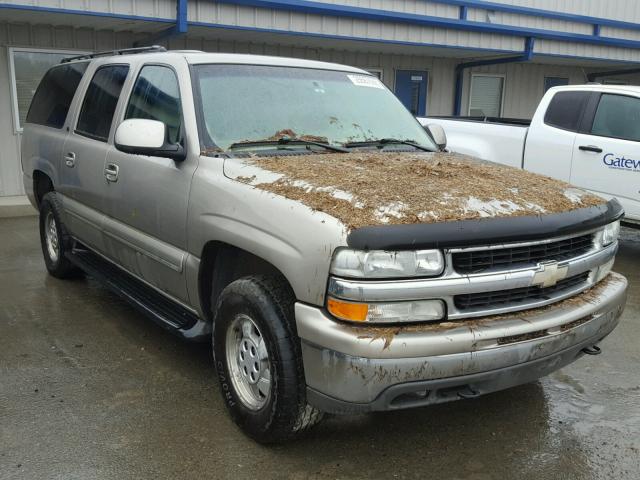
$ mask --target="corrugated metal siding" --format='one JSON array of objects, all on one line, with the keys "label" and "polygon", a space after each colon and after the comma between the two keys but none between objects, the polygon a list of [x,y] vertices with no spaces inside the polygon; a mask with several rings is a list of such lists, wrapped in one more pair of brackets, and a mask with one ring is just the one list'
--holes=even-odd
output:
[{"label": "corrugated metal siding", "polygon": [[[544,77],[560,77],[569,79],[569,84],[575,85],[587,83],[586,75],[583,69],[579,67],[558,66],[526,63],[515,63],[513,64],[497,65],[473,68],[465,72],[465,86],[463,93],[462,114],[466,115],[468,110],[471,76],[474,73],[505,75],[504,108],[502,116],[506,117],[531,119],[544,93]],[[616,80],[623,80],[635,85],[640,85],[640,75],[634,74],[621,77],[615,77]]]},{"label": "corrugated metal siding", "polygon": [[11,4],[38,7],[88,11],[126,15],[132,15],[148,17],[169,18],[167,19],[175,18],[176,14],[176,0],[0,0],[0,4]]},{"label": "corrugated metal siding", "polygon": [[636,0],[527,0],[492,0],[493,2],[503,4],[534,8],[553,11],[605,18],[637,23],[640,23],[640,3]]},{"label": "corrugated metal siding", "polygon": [[[189,5],[189,20],[204,23],[257,28],[284,31],[352,37],[375,40],[384,40],[470,48],[479,48],[511,51],[521,51],[523,47],[523,39],[519,38],[490,34],[482,34],[387,22],[367,21],[345,17],[341,18],[265,9],[217,3],[211,0],[190,0]],[[339,1],[344,4],[345,0]]]}]

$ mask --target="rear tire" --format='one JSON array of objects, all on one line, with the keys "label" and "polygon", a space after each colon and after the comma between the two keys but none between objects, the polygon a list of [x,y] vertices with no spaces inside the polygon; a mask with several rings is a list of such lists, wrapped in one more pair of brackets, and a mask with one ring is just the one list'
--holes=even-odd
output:
[{"label": "rear tire", "polygon": [[306,385],[301,355],[300,341],[295,330],[294,311],[295,296],[284,279],[267,276],[251,276],[234,281],[224,289],[219,298],[215,312],[213,332],[213,353],[223,398],[233,420],[248,436],[261,443],[276,443],[292,438],[316,424],[322,419],[322,412],[307,404],[306,397]]},{"label": "rear tire", "polygon": [[82,272],[70,262],[66,255],[71,249],[72,241],[61,219],[61,206],[55,192],[49,192],[42,199],[40,205],[40,220],[39,218],[41,244],[46,268],[51,275],[57,278],[63,279],[75,277]]}]

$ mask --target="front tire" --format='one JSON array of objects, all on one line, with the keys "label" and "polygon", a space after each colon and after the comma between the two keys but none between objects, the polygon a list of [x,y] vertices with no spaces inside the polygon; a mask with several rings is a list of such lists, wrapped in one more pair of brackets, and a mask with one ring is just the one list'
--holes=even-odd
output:
[{"label": "front tire", "polygon": [[221,390],[226,405],[235,423],[250,437],[261,443],[274,443],[289,439],[318,423],[322,417],[321,412],[306,403],[306,386],[300,348],[300,342],[295,330],[293,293],[284,279],[266,276],[251,276],[234,281],[222,291],[215,313],[213,333],[213,352]]},{"label": "front tire", "polygon": [[65,255],[70,251],[72,241],[67,232],[61,218],[61,206],[55,192],[49,192],[43,198],[40,204],[40,216],[39,221],[41,245],[43,253],[45,264],[48,271],[53,277],[64,279],[77,276],[81,271],[71,263]]}]

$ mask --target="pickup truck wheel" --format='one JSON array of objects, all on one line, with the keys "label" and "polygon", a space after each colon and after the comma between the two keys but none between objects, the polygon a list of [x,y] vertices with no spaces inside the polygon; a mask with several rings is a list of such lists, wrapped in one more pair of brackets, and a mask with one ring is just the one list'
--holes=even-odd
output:
[{"label": "pickup truck wheel", "polygon": [[71,239],[67,233],[64,225],[61,220],[61,208],[55,192],[50,192],[45,195],[42,200],[40,206],[40,217],[39,219],[41,243],[45,264],[48,271],[52,276],[63,279],[77,276],[81,271],[71,263],[65,255],[70,248],[71,243]]},{"label": "pickup truck wheel", "polygon": [[251,276],[234,281],[223,290],[218,301],[215,313],[213,333],[213,352],[222,394],[226,405],[235,423],[250,437],[261,443],[274,443],[289,439],[319,422],[323,416],[321,412],[306,403],[306,386],[300,348],[300,342],[295,331],[293,294],[284,280],[267,276]]}]

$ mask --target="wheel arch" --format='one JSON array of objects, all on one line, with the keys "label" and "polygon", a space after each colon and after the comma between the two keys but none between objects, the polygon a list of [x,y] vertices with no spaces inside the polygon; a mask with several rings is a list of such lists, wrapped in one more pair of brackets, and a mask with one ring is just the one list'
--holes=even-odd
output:
[{"label": "wheel arch", "polygon": [[295,297],[295,291],[291,283],[284,273],[270,262],[242,248],[220,241],[209,241],[203,246],[198,273],[198,291],[202,312],[206,315],[207,321],[212,322],[215,305],[221,293],[227,285],[240,278],[258,274],[274,276],[284,279]]},{"label": "wheel arch", "polygon": [[35,169],[32,174],[33,186],[33,192],[37,208],[39,209],[43,198],[46,194],[55,190],[54,184],[52,178],[48,174],[41,170]]}]

